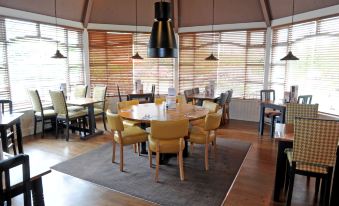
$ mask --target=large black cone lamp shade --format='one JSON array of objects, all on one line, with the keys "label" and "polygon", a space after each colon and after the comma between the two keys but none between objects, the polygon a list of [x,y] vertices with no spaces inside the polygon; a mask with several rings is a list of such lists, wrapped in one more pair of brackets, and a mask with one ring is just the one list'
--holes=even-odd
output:
[{"label": "large black cone lamp shade", "polygon": [[153,58],[177,58],[177,46],[171,19],[170,4],[169,2],[157,2],[154,4],[155,12],[155,21],[154,21],[150,38],[148,48],[148,57]]}]

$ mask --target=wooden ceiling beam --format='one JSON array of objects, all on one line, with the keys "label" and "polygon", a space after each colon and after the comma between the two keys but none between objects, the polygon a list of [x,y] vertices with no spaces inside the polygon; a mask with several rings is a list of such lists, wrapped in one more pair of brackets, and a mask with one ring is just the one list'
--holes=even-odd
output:
[{"label": "wooden ceiling beam", "polygon": [[263,13],[263,14],[267,27],[270,27],[271,25],[271,21],[272,19],[270,6],[268,0],[260,0],[261,9]]},{"label": "wooden ceiling beam", "polygon": [[88,24],[89,23],[92,9],[94,0],[87,0],[83,11],[83,16],[82,20],[84,28],[87,28]]}]

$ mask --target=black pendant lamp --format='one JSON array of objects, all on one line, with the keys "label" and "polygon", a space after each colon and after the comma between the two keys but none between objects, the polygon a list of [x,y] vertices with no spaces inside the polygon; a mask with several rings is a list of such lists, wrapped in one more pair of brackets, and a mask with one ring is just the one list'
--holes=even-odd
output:
[{"label": "black pendant lamp", "polygon": [[216,61],[220,60],[218,58],[214,56],[213,52],[214,38],[214,0],[213,0],[212,11],[212,33],[213,37],[212,48],[212,52],[209,56],[204,59],[207,61]]},{"label": "black pendant lamp", "polygon": [[[297,57],[293,55],[292,51],[289,51],[287,55],[279,60],[283,61],[286,60],[286,61],[293,60],[299,60],[299,58],[297,58]],[[292,0],[292,5],[293,3],[292,8],[292,27],[293,29],[293,25],[294,11],[294,0]]]},{"label": "black pendant lamp", "polygon": [[169,2],[161,2],[163,1],[154,3],[155,15],[155,20],[152,27],[152,30],[148,46],[148,57],[153,58],[176,58],[178,54],[177,53],[177,46],[172,23],[171,18],[171,6]]},{"label": "black pendant lamp", "polygon": [[68,58],[65,56],[59,51],[58,46],[59,43],[57,37],[57,20],[56,5],[56,0],[54,0],[55,14],[55,31],[57,44],[57,48],[56,52],[51,58],[61,59],[64,58]]},{"label": "black pendant lamp", "polygon": [[[136,0],[136,4],[135,2],[136,7],[135,14],[136,12],[135,17],[136,15],[135,23],[136,21],[136,27],[135,42],[135,46],[137,49],[137,40],[138,32],[137,28],[138,30],[137,26],[138,28],[137,15],[138,15],[137,10],[137,4],[138,6],[137,1],[139,0]],[[137,60],[141,60],[144,58],[140,56],[138,52],[137,52],[130,58]]]}]

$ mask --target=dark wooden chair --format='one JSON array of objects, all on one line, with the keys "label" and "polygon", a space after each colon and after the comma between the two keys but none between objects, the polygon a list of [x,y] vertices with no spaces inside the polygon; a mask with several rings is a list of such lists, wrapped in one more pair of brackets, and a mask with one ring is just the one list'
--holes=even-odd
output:
[{"label": "dark wooden chair", "polygon": [[[7,139],[12,142],[9,145],[8,143],[8,148],[13,148],[13,152],[15,156],[17,153],[16,145],[15,140],[14,127],[12,126],[7,132]],[[0,100],[1,109],[3,115],[6,112],[4,111],[9,111],[10,114],[14,113],[13,112],[13,104],[11,100]]]},{"label": "dark wooden chair", "polygon": [[231,89],[227,91],[228,94],[226,100],[225,109],[225,113],[226,115],[225,117],[228,121],[230,118],[230,114],[229,110],[230,106],[230,103],[232,99],[233,93],[233,89]]},{"label": "dark wooden chair", "polygon": [[220,98],[218,102],[219,105],[222,110],[221,124],[224,125],[226,122],[226,106],[228,97],[230,94],[230,92],[228,91],[224,93],[222,93],[220,94]]},{"label": "dark wooden chair", "polygon": [[155,97],[155,86],[156,85],[152,84],[152,90],[151,88],[152,98],[151,97],[150,102],[154,103]]},{"label": "dark wooden chair", "polygon": [[119,85],[117,85],[117,89],[118,93],[119,102],[122,102],[122,99],[120,91]]},{"label": "dark wooden chair", "polygon": [[189,98],[188,97],[194,94],[193,89],[188,89],[190,90],[184,90],[184,94],[186,101],[186,103],[193,103],[193,99]]},{"label": "dark wooden chair", "polygon": [[200,92],[198,86],[197,88],[193,88],[193,93],[195,94],[199,94]]},{"label": "dark wooden chair", "polygon": [[311,104],[312,100],[312,95],[300,95],[298,98],[298,103],[301,104]]},{"label": "dark wooden chair", "polygon": [[[270,120],[269,122],[265,122],[267,123],[271,126],[270,131],[270,135],[273,139],[275,127],[275,122],[277,118],[277,117],[281,115],[281,113],[280,111],[272,110],[265,110],[265,117],[269,118]],[[275,101],[275,90],[271,89],[267,89],[269,90],[261,90],[260,93],[260,97],[261,101]]]},{"label": "dark wooden chair", "polygon": [[[24,154],[19,154],[19,155],[11,157],[11,158],[3,160],[0,161],[0,172],[1,176],[0,187],[0,204],[3,205],[6,201],[7,205],[11,205],[11,199],[16,196],[20,194],[23,194],[24,200],[24,206],[31,206],[30,179],[30,177],[29,156]],[[14,185],[11,185],[9,170],[12,168],[19,166],[20,165],[22,165],[22,182],[19,183]]]}]

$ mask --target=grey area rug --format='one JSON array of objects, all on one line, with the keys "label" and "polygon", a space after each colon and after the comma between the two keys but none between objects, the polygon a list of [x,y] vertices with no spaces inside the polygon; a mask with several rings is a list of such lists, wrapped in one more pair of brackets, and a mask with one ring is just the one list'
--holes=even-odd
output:
[{"label": "grey area rug", "polygon": [[[217,153],[211,152],[209,160],[209,171],[206,172],[204,168],[204,145],[195,145],[194,153],[184,159],[184,163],[185,181],[181,182],[179,175],[179,170],[176,157],[171,158],[169,164],[165,165],[160,165],[159,174],[159,183],[155,183],[154,179],[155,173],[155,165],[150,169],[147,155],[139,156],[132,151],[132,146],[124,146],[124,172],[120,172],[118,163],[111,164],[112,150],[112,145],[109,143],[82,155],[53,166],[52,169],[65,173],[78,178],[86,180],[99,185],[153,202],[162,205],[221,205],[250,147],[250,143],[243,142],[235,140],[223,139],[217,138]],[[119,149],[117,149],[116,156],[116,162],[119,162]],[[155,164],[155,158],[153,155],[153,164]]]}]

